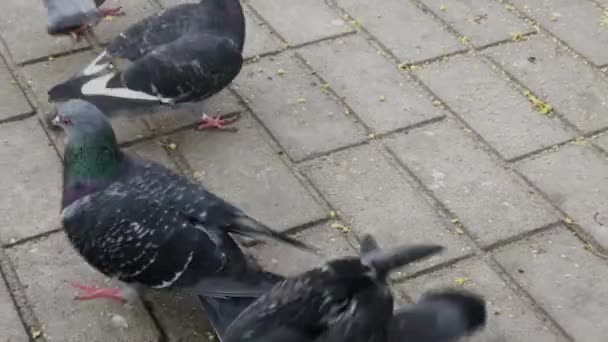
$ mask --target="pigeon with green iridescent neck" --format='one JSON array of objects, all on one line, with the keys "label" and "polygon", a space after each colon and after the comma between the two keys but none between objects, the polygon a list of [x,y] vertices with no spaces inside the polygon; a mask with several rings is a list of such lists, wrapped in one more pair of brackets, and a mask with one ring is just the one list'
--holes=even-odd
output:
[{"label": "pigeon with green iridescent neck", "polygon": [[[63,127],[67,136],[64,157],[62,211],[61,216],[63,227],[71,243],[88,263],[107,276],[137,287],[166,288],[185,288],[200,296],[207,308],[217,308],[217,300],[223,301],[218,312],[230,312],[234,315],[282,278],[263,270],[251,262],[248,256],[244,254],[230,234],[271,238],[305,250],[313,249],[296,240],[274,231],[199,185],[155,162],[145,160],[118,148],[112,127],[102,112],[92,104],[82,100],[70,100],[59,107],[53,123]],[[123,301],[129,293],[122,289],[106,289],[72,283],[84,292],[80,299],[106,297]],[[235,317],[222,317],[220,313],[215,322],[221,329]]]}]

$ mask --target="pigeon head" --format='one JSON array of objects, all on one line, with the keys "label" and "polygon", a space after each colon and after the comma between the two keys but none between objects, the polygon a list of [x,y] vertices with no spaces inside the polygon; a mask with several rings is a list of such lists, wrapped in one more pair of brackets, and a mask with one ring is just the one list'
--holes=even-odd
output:
[{"label": "pigeon head", "polygon": [[57,109],[56,115],[52,122],[53,125],[63,128],[69,139],[82,135],[92,135],[90,136],[101,135],[110,136],[115,140],[112,127],[105,115],[94,105],[86,101],[78,99],[73,99],[61,104]]},{"label": "pigeon head", "polygon": [[80,182],[89,179],[114,177],[117,173],[122,159],[122,154],[117,144],[114,132],[110,123],[103,113],[96,107],[90,103],[79,99],[73,99],[62,104],[58,107],[56,116],[51,123],[63,128],[67,136],[67,141],[64,154],[65,158],[66,181]]},{"label": "pigeon head", "polygon": [[382,250],[379,246],[374,238],[370,235],[365,235],[361,241],[360,254],[361,264],[367,268],[369,274],[373,277],[379,280],[385,280],[389,273],[393,270],[418,260],[438,253],[442,251],[444,247],[437,245],[418,245],[402,246],[389,250]]},{"label": "pigeon head", "polygon": [[480,296],[460,290],[448,289],[450,290],[434,291],[426,294],[421,298],[421,302],[429,302],[440,303],[458,308],[461,313],[460,317],[465,326],[465,330],[470,333],[480,328],[486,324],[487,315],[486,311],[485,302]]}]

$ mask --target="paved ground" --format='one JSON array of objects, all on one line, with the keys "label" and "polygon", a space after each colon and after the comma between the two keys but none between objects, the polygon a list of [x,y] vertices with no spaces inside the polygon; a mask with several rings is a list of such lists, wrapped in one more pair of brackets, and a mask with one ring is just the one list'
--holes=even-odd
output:
[{"label": "paved ground", "polygon": [[[355,253],[359,236],[370,231],[385,245],[427,241],[444,244],[448,249],[443,255],[407,269],[394,278],[400,304],[411,300],[427,289],[442,286],[461,286],[483,293],[490,301],[490,327],[474,341],[605,341],[608,300],[608,262],[600,256],[608,246],[608,0],[379,0],[300,0],[296,1],[246,0],[248,33],[246,51],[249,61],[232,87],[203,104],[204,109],[245,112],[238,134],[192,131],[202,106],[185,106],[172,115],[165,109],[143,118],[114,120],[121,143],[197,179],[253,215],[278,229],[288,230],[336,256]],[[58,226],[61,140],[39,120],[48,108],[45,94],[50,85],[77,71],[94,54],[83,46],[71,53],[69,39],[49,39],[45,33],[45,13],[40,1],[4,0],[0,23],[2,63],[0,70],[0,208],[0,263],[5,282],[0,285],[0,328],[2,341],[82,341],[210,341],[204,317],[189,298],[154,294],[141,305],[126,307],[106,302],[76,303],[64,281],[74,279],[102,282],[103,278],[75,255]],[[320,261],[272,244],[250,248],[270,268],[288,273],[311,267]],[[98,34],[107,40],[140,17],[181,1],[107,0],[124,6],[129,16],[100,24]]]}]

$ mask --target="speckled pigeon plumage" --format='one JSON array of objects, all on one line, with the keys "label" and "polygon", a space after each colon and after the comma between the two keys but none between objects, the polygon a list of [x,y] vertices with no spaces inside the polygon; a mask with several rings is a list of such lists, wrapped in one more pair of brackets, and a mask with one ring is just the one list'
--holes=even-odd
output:
[{"label": "speckled pigeon plumage", "polygon": [[112,40],[103,52],[74,77],[51,88],[48,93],[51,102],[62,102],[76,97],[92,103],[107,115],[130,113],[133,107],[199,101],[215,94],[227,86],[239,74],[243,62],[242,53],[245,36],[245,20],[239,0],[202,0],[197,3],[188,3],[169,8],[146,18],[131,26]]},{"label": "speckled pigeon plumage", "polygon": [[[147,161],[119,149],[112,128],[104,114],[91,104],[82,100],[71,100],[60,106],[54,123],[64,127],[67,135],[67,143],[65,148],[62,208],[61,216],[64,229],[71,243],[87,262],[106,275],[131,284],[155,288],[182,287],[213,301],[207,307],[212,307],[220,300],[234,297],[255,299],[282,278],[262,270],[248,259],[229,233],[251,236],[264,236],[304,249],[309,249],[306,245],[274,231],[248,216],[242,211],[187,179],[152,161]],[[239,309],[235,311],[228,307],[220,308],[235,315],[252,300],[242,300],[235,304]],[[217,317],[223,327],[233,319]]]},{"label": "speckled pigeon plumage", "polygon": [[287,279],[278,284],[243,311],[228,328],[223,338],[224,342],[277,342],[281,341],[302,342],[387,342],[388,330],[393,311],[393,297],[387,281],[387,276],[392,269],[438,252],[443,248],[435,245],[423,245],[402,247],[389,251],[380,250],[372,236],[366,236],[362,241],[360,258],[352,257],[334,260],[321,267]]}]

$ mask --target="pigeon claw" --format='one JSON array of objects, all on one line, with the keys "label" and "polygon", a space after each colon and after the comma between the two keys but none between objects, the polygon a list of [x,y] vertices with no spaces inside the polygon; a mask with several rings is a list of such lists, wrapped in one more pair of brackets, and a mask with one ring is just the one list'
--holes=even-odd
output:
[{"label": "pigeon claw", "polygon": [[237,121],[240,117],[240,113],[235,113],[224,116],[218,112],[215,116],[210,116],[205,113],[204,112],[202,116],[198,126],[198,130],[211,129],[217,129],[236,132],[239,129],[235,127],[226,127]]},{"label": "pigeon claw", "polygon": [[114,8],[101,8],[99,9],[99,13],[104,17],[108,17],[123,16],[126,14],[124,13],[126,12],[122,11],[122,7],[118,7]]},{"label": "pigeon claw", "polygon": [[69,282],[69,285],[80,290],[82,293],[75,296],[75,300],[89,300],[101,298],[105,298],[124,303],[127,301],[123,294],[121,289],[117,288],[103,288],[92,285],[84,285],[78,282]]}]

